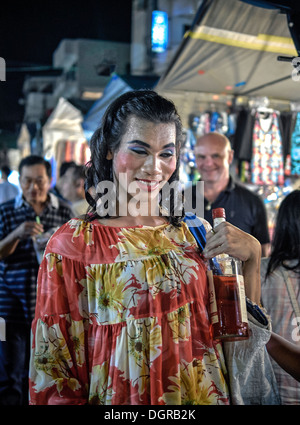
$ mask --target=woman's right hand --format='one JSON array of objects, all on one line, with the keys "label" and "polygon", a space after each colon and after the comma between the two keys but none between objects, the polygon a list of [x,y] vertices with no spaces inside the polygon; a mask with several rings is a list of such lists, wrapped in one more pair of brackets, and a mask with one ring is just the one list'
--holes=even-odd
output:
[{"label": "woman's right hand", "polygon": [[228,222],[222,222],[214,230],[207,233],[207,237],[205,249],[203,251],[203,255],[208,259],[220,254],[225,253],[243,261],[243,270],[245,286],[245,290],[247,297],[257,304],[261,303],[260,302],[261,291],[260,276],[261,246],[258,240],[249,234],[234,226]]}]

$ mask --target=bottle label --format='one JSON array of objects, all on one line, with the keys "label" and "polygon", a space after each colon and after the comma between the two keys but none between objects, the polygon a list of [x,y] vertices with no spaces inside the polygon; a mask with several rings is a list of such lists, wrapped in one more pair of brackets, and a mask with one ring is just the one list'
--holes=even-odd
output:
[{"label": "bottle label", "polygon": [[216,300],[214,283],[212,270],[208,270],[207,273],[208,280],[209,298],[209,299],[210,319],[212,324],[219,323],[218,314],[217,304]]},{"label": "bottle label", "polygon": [[218,226],[220,223],[225,222],[225,221],[224,217],[216,217],[216,219],[215,217],[213,221],[214,227],[214,228]]},{"label": "bottle label", "polygon": [[242,320],[244,323],[248,323],[247,311],[245,298],[245,294],[244,279],[243,275],[238,275],[237,278],[238,285],[239,291],[239,295],[241,312],[241,316]]}]

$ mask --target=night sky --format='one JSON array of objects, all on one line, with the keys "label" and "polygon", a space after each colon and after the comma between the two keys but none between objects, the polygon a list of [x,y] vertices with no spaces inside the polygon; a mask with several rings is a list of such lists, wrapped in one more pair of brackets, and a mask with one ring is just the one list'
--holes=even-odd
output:
[{"label": "night sky", "polygon": [[26,75],[49,75],[49,72],[40,72],[34,71],[18,72],[14,70],[26,67],[51,66],[53,53],[63,38],[84,38],[125,42],[131,42],[131,0],[87,0],[79,2],[72,1],[40,0],[19,2],[7,0],[0,5],[0,56],[6,60],[6,81],[0,81],[0,129],[16,131],[22,121],[24,109],[18,102],[22,95],[22,84]]}]

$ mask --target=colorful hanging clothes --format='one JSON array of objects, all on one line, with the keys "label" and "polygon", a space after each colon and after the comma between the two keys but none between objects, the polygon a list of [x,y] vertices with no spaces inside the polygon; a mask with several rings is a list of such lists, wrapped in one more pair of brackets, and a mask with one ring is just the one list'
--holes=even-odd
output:
[{"label": "colorful hanging clothes", "polygon": [[300,175],[300,112],[298,112],[297,115],[295,127],[291,138],[291,175]]},{"label": "colorful hanging clothes", "polygon": [[[224,116],[218,112],[213,112],[211,113],[210,124],[210,131],[212,132],[216,132],[223,133],[224,120]],[[225,115],[226,117],[226,114]]]},{"label": "colorful hanging clothes", "polygon": [[[277,114],[274,112],[270,114],[268,118],[262,118],[259,112],[256,112],[253,134],[253,146],[251,166],[251,183],[258,185],[284,185],[284,171],[282,147],[282,140],[279,127]],[[267,124],[269,128],[265,128]]]},{"label": "colorful hanging clothes", "polygon": [[141,226],[123,228],[104,226],[95,219],[92,223],[77,219],[73,219],[58,230],[49,242],[39,271],[36,314],[32,327],[33,334],[30,373],[30,404],[169,404],[229,404],[229,393],[225,378],[227,374],[221,344],[212,341],[210,333],[206,268],[195,241],[184,222],[180,228],[167,224],[155,227]]}]

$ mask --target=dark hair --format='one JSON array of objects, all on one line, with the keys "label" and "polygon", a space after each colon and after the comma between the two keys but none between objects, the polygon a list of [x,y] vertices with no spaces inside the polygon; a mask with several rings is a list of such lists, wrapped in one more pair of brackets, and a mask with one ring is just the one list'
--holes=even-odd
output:
[{"label": "dark hair", "polygon": [[21,176],[22,170],[22,168],[25,166],[31,166],[35,165],[40,164],[44,165],[46,170],[47,175],[51,180],[52,174],[51,164],[42,157],[41,156],[33,155],[29,155],[21,160],[19,166],[19,173]]},{"label": "dark hair", "polygon": [[76,166],[76,163],[73,161],[63,161],[61,165],[59,171],[59,177],[62,177],[66,172],[69,168]]},{"label": "dark hair", "polygon": [[75,182],[80,179],[86,180],[85,179],[85,166],[81,165],[79,165],[75,164],[75,165],[68,167],[73,170],[72,175],[73,181]]},{"label": "dark hair", "polygon": [[[276,269],[277,267],[281,265],[287,269],[294,270],[298,269],[300,273],[300,190],[295,190],[284,198],[280,205],[278,212],[272,245],[272,249],[266,273],[266,276]],[[285,261],[288,260],[298,260],[293,266],[289,266]]]},{"label": "dark hair", "polygon": [[1,167],[1,171],[3,175],[4,173],[7,178],[10,175],[11,171],[11,170],[8,165],[2,165]]},{"label": "dark hair", "polygon": [[[96,210],[97,201],[102,195],[97,193],[93,199],[88,190],[93,187],[96,188],[98,184],[103,181],[113,181],[112,160],[107,159],[108,152],[113,152],[117,151],[120,145],[122,137],[126,131],[129,117],[134,116],[155,123],[174,123],[176,130],[176,148],[177,162],[176,169],[169,180],[168,184],[179,180],[179,159],[182,140],[182,124],[174,103],[151,90],[138,90],[126,92],[113,101],[107,109],[103,117],[101,125],[95,132],[90,140],[91,160],[87,163],[85,188],[87,200],[95,217],[99,216]],[[181,221],[182,217],[174,216],[174,194],[171,190],[170,205],[170,216],[167,217],[170,223],[177,225]]]}]

